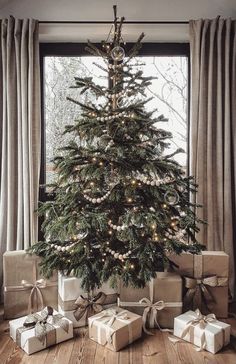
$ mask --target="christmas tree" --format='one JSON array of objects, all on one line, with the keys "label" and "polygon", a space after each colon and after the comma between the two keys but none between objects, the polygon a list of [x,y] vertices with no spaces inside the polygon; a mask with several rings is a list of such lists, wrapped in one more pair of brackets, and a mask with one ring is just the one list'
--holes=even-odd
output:
[{"label": "christmas tree", "polygon": [[190,194],[197,191],[192,177],[186,177],[185,173],[173,157],[183,151],[179,149],[174,153],[167,153],[172,134],[158,127],[158,122],[166,121],[163,115],[156,117],[156,110],[149,112],[145,108],[149,100],[145,95],[145,91],[152,81],[151,77],[145,77],[134,61],[145,34],[141,34],[134,46],[127,50],[122,38],[122,25],[125,18],[117,18],[115,6],[114,8],[115,17],[113,27],[106,41],[101,41],[101,47],[97,47],[88,41],[87,49],[90,54],[101,57],[104,61],[104,66],[98,65],[99,72],[104,72],[109,80],[108,87],[98,85],[89,77],[84,78],[76,77],[74,87],[79,89],[79,94],[89,93],[95,102],[82,103],[78,100],[67,98],[72,102],[78,105],[81,111],[77,120],[73,124],[66,127],[65,133],[71,133],[71,142],[60,150],[54,161],[58,177],[57,182],[50,186],[53,190],[54,199],[41,204],[38,212],[44,216],[43,228],[46,239],[32,246],[31,251],[42,257],[42,271],[47,277],[56,269],[80,277],[83,286],[88,292],[109,279],[114,282],[121,278],[125,284],[141,287],[154,276],[156,271],[161,270],[169,263],[168,254],[174,252],[178,254],[184,251],[199,252],[201,246],[195,238],[199,222],[194,212],[194,206],[190,201]]}]

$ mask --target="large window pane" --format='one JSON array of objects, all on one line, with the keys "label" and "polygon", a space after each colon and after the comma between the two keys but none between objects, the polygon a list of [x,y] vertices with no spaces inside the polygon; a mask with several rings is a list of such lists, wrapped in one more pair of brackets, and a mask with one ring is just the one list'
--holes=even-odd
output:
[{"label": "large window pane", "polygon": [[[55,177],[55,172],[53,169],[52,159],[57,153],[57,148],[67,144],[69,139],[71,139],[71,135],[62,135],[65,125],[71,124],[78,117],[81,109],[76,105],[66,100],[67,96],[78,99],[78,90],[69,87],[74,84],[74,76],[83,76],[94,77],[96,82],[102,85],[108,85],[108,80],[106,74],[97,67],[93,62],[104,66],[103,60],[97,57],[86,56],[78,57],[47,57],[44,58],[45,71],[44,74],[45,123],[46,137],[46,164],[45,168],[46,172],[46,183],[52,183]],[[156,116],[163,114],[170,120],[168,122],[158,123],[157,127],[165,128],[173,133],[173,138],[170,146],[171,152],[180,147],[187,151],[187,114],[188,104],[187,100],[188,90],[188,76],[187,57],[181,56],[162,57],[162,56],[146,56],[136,58],[145,75],[156,77],[146,92],[148,98],[152,95],[153,99],[147,105],[148,109],[157,109]],[[176,155],[175,159],[185,168],[187,163],[187,152]],[[79,96],[81,102],[91,101],[91,96],[89,92]]]},{"label": "large window pane", "polygon": [[98,72],[99,68],[94,63],[100,64],[105,63],[98,57],[45,57],[44,62],[45,71],[44,75],[44,98],[45,110],[44,110],[46,138],[46,183],[50,183],[54,181],[55,175],[52,160],[54,156],[58,154],[57,149],[66,145],[71,138],[71,135],[62,135],[66,124],[73,124],[74,120],[79,117],[81,107],[65,99],[69,96],[81,102],[91,101],[91,95],[85,93],[78,98],[78,89],[69,88],[74,85],[74,77],[93,77],[98,84],[107,85],[108,80],[104,72]]},{"label": "large window pane", "polygon": [[163,128],[172,132],[173,138],[170,144],[170,148],[167,152],[176,150],[177,148],[181,148],[186,152],[175,155],[175,160],[179,162],[186,169],[187,161],[187,124],[188,102],[187,98],[188,92],[188,61],[187,57],[181,56],[174,56],[168,57],[156,56],[154,57],[138,57],[137,59],[142,65],[141,67],[145,76],[151,76],[156,77],[147,91],[147,96],[154,98],[147,104],[147,108],[151,110],[157,108],[156,116],[163,114],[168,120],[168,122],[158,123],[157,127]]}]

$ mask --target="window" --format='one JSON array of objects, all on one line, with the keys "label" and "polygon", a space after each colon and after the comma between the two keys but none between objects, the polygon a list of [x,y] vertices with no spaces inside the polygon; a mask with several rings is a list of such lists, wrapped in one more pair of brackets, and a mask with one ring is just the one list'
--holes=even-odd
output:
[{"label": "window", "polygon": [[[95,77],[97,82],[104,85],[108,84],[108,79],[103,77],[104,73],[97,68],[93,63],[103,64],[103,60],[98,57],[89,56],[84,52],[86,44],[41,44],[40,55],[41,53],[42,83],[42,118],[43,122],[41,184],[52,183],[56,175],[53,169],[52,160],[58,147],[65,145],[69,139],[67,135],[61,135],[65,125],[73,123],[74,119],[79,116],[79,110],[78,106],[66,100],[67,95],[78,99],[78,90],[69,87],[74,85],[74,78],[76,75],[83,76],[90,76]],[[185,152],[178,155],[174,158],[188,171],[188,161],[187,155],[188,147],[188,101],[189,83],[188,79],[189,57],[189,44],[152,44],[144,43],[137,59],[141,65],[139,66],[144,70],[144,75],[156,77],[152,84],[147,91],[147,96],[154,97],[146,106],[151,109],[157,109],[157,115],[164,114],[170,121],[163,123],[158,123],[158,127],[162,127],[172,132],[173,136],[170,147],[173,151],[177,148],[183,148]],[[80,101],[85,101],[88,96],[85,92]],[[42,190],[41,197],[46,194]]]}]

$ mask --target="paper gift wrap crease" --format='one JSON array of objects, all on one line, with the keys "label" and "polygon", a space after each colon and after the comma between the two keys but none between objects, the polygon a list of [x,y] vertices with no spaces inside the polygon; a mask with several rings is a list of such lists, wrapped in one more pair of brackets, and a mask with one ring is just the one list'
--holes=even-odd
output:
[{"label": "paper gift wrap crease", "polygon": [[39,264],[41,259],[35,255],[30,255],[23,251],[11,251],[4,253],[3,258],[4,286],[4,317],[7,319],[15,318],[26,315],[29,313],[36,312],[43,309],[44,306],[51,306],[55,309],[57,309],[58,286],[57,279],[57,274],[55,273],[50,279],[46,279],[39,273],[40,269]]},{"label": "paper gift wrap crease", "polygon": [[198,255],[188,254],[190,253],[184,253],[180,255],[170,255],[169,259],[178,265],[177,272],[183,276],[184,282],[184,304],[185,310],[190,309],[194,310],[198,308],[205,314],[212,312],[218,317],[225,318],[228,316],[228,284],[229,258],[227,254],[221,251],[202,251],[202,253]]},{"label": "paper gift wrap crease", "polygon": [[145,332],[150,333],[146,328],[173,328],[174,318],[182,313],[182,279],[178,274],[166,272],[157,272],[156,278],[151,280],[150,283],[143,288],[139,289],[133,288],[129,286],[127,287],[121,284],[119,294],[118,305],[131,311],[143,316],[143,327]]},{"label": "paper gift wrap crease", "polygon": [[230,325],[223,322],[217,320],[214,314],[210,314],[206,316],[202,315],[200,311],[196,310],[197,311],[189,311],[175,318],[174,323],[174,335],[195,345],[201,350],[204,349],[214,354],[219,351],[223,347],[230,343]]},{"label": "paper gift wrap crease", "polygon": [[61,315],[56,311],[49,315],[48,314],[47,307],[45,309],[37,313],[33,314],[13,320],[9,321],[10,329],[10,335],[15,342],[19,346],[29,355],[42,350],[50,346],[67,340],[73,337],[73,323],[69,320]]},{"label": "paper gift wrap crease", "polygon": [[106,308],[113,306],[117,304],[117,291],[109,287],[109,283],[103,284],[99,290],[95,291],[89,295],[81,288],[81,281],[79,278],[71,276],[64,276],[59,272],[58,279],[58,311],[72,321],[75,327],[82,327],[88,325],[88,317],[89,317],[101,311]]},{"label": "paper gift wrap crease", "polygon": [[142,334],[142,320],[141,316],[118,307],[111,308],[103,311],[93,316],[88,319],[89,331],[89,337],[93,340],[109,349],[114,351],[118,351],[139,338]]}]

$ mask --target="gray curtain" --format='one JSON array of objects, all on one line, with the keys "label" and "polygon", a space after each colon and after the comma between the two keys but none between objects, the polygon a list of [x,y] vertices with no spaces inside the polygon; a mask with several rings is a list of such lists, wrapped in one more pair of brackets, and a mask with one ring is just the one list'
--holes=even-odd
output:
[{"label": "gray curtain", "polygon": [[38,22],[31,19],[20,20],[11,18],[1,20],[0,67],[0,163],[1,171],[0,184],[0,280],[2,273],[2,254],[7,250],[15,250],[27,248],[37,240],[37,216],[35,212],[38,200],[40,157],[40,92],[39,59]]},{"label": "gray curtain", "polygon": [[199,186],[196,201],[204,206],[197,209],[198,216],[207,221],[207,225],[203,226],[198,236],[199,241],[206,245],[208,250],[223,250],[230,255],[230,290],[234,292],[235,280],[235,266],[236,238],[235,234],[236,218],[235,184],[236,180],[236,21],[229,19],[224,20],[219,18],[212,20],[198,20],[190,21],[191,70],[191,81],[192,85],[191,96],[191,125],[190,129],[191,139],[191,172],[195,177]]}]

